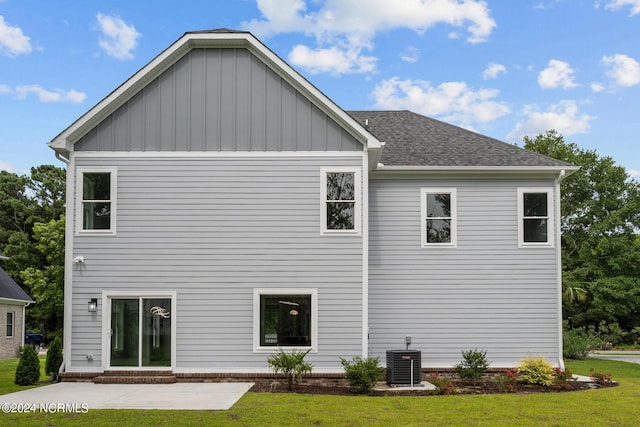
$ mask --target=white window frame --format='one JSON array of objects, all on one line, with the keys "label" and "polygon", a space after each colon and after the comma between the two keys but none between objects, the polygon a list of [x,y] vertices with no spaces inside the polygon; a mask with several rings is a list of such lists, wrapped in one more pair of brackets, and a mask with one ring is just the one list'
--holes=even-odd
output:
[{"label": "white window frame", "polygon": [[[554,247],[555,226],[554,219],[555,213],[553,201],[553,197],[554,191],[552,187],[519,187],[517,190],[518,227],[518,247]],[[526,218],[541,219],[547,219],[547,242],[524,242],[524,195],[530,193],[546,193],[547,197],[547,215],[544,217],[528,217]]]},{"label": "white window frame", "polygon": [[[320,172],[321,174],[321,193],[320,208],[321,234],[326,235],[346,234],[355,235],[359,235],[361,231],[361,172],[360,168],[322,168]],[[354,173],[354,229],[350,230],[335,230],[327,228],[327,173]]]},{"label": "white window frame", "polygon": [[[421,193],[421,245],[423,248],[438,247],[449,247],[453,248],[457,247],[457,188],[430,188],[425,187],[420,189]],[[450,242],[444,243],[431,243],[427,242],[427,226],[426,222],[427,218],[427,194],[450,194],[451,212],[451,231]],[[437,219],[443,219],[446,217],[438,218]]]},{"label": "white window frame", "polygon": [[[305,289],[297,288],[254,288],[253,313],[253,343],[254,353],[276,353],[282,349],[287,350],[311,350],[311,353],[317,353],[318,349],[318,292],[316,288]],[[298,295],[311,296],[311,346],[261,346],[260,343],[260,297],[263,295]]]},{"label": "white window frame", "polygon": [[[6,323],[5,333],[10,331],[9,330],[9,326],[11,326],[10,334],[8,333],[5,335],[8,337],[15,337],[15,321],[16,317],[14,311],[9,311],[5,314],[7,314],[6,318],[7,324]],[[9,322],[9,315],[11,318],[11,322]]]},{"label": "white window frame", "polygon": [[[117,199],[117,168],[97,168],[81,167],[77,168],[76,193],[76,222],[75,220],[76,235],[84,235],[88,234],[97,235],[116,235]],[[107,201],[111,204],[110,229],[83,229],[83,205],[84,201],[83,196],[84,173],[110,173],[110,199]]]}]

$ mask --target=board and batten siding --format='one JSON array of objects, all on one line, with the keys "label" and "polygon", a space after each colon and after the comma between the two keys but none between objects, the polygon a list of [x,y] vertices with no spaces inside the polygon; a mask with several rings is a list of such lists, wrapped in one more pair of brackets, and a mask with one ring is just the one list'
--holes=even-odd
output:
[{"label": "board and batten siding", "polygon": [[[556,247],[518,248],[517,187],[554,187],[554,180],[403,180],[387,180],[375,179],[370,182],[369,316],[370,354],[385,359],[385,350],[405,349],[405,336],[412,336],[411,350],[422,350],[422,367],[450,367],[462,360],[461,351],[473,349],[486,350],[488,358],[495,367],[516,366],[523,357],[544,356],[555,365],[559,363],[559,333]],[[421,188],[457,188],[457,247],[421,247]]]},{"label": "board and batten siding", "polygon": [[75,143],[74,151],[363,151],[363,145],[293,87],[246,49],[225,48],[193,49]]},{"label": "board and batten siding", "polygon": [[[318,289],[318,352],[306,356],[318,369],[338,369],[340,356],[348,358],[362,354],[362,302],[363,240],[361,235],[324,236],[320,234],[320,170],[324,167],[362,167],[362,155],[268,156],[152,156],[132,152],[130,156],[99,157],[76,155],[74,160],[77,167],[117,167],[117,236],[74,235],[74,256],[84,256],[85,264],[73,268],[73,335],[71,367],[75,371],[94,371],[101,368],[101,306],[96,317],[87,312],[87,300],[100,296],[103,290],[137,292],[176,291],[176,369],[202,371],[267,370],[267,354],[253,353],[253,288],[273,288]],[[94,361],[88,361],[85,354],[94,354]]]}]

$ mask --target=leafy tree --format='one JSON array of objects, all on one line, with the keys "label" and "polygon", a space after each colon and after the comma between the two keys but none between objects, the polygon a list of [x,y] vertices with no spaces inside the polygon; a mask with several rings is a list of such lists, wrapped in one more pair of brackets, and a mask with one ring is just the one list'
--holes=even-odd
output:
[{"label": "leafy tree", "polygon": [[48,164],[32,168],[29,176],[0,171],[0,252],[10,258],[3,262],[3,268],[36,300],[36,304],[27,308],[26,313],[27,330],[35,330],[47,334],[62,327],[61,281],[64,256],[64,220],[55,227],[46,224],[59,220],[64,212],[65,170]]},{"label": "leafy tree", "polygon": [[595,151],[582,149],[572,143],[566,143],[561,135],[552,130],[531,139],[525,136],[525,148],[582,167],[579,171],[562,180],[561,188],[563,279],[564,310],[576,326],[597,326],[603,319],[610,323],[618,323],[622,329],[628,331],[640,324],[640,241],[638,235],[640,228],[640,184],[629,176],[623,167],[616,165],[612,158],[599,156]]}]

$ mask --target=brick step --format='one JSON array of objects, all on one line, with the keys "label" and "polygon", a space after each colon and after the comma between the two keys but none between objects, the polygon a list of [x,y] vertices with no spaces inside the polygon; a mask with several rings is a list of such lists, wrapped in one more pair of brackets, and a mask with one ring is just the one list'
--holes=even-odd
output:
[{"label": "brick step", "polygon": [[108,370],[103,372],[98,376],[120,377],[118,376],[137,377],[141,377],[154,376],[158,377],[163,376],[174,376],[173,371],[169,370],[141,370],[137,371],[129,370]]},{"label": "brick step", "polygon": [[144,376],[136,375],[121,375],[117,376],[113,375],[102,375],[94,378],[94,383],[99,384],[171,384],[176,383],[176,377],[172,375],[148,375]]}]

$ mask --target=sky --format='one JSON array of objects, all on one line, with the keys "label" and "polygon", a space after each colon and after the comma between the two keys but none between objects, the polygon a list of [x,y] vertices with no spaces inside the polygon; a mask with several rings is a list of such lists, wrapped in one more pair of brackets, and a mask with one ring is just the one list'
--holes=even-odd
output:
[{"label": "sky", "polygon": [[566,141],[612,158],[632,176],[640,178],[640,0],[302,0],[186,0],[153,4],[141,1],[0,0],[0,169],[27,175],[32,166],[54,164],[62,167],[47,143],[187,31],[225,28],[250,31],[344,110],[410,110],[521,146],[524,135],[532,137],[554,128]]}]

